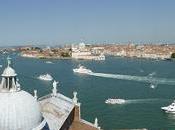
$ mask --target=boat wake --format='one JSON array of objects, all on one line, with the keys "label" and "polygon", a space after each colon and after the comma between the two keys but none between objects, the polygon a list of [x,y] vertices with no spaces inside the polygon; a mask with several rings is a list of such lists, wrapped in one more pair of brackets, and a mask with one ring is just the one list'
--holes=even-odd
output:
[{"label": "boat wake", "polygon": [[150,83],[156,86],[158,85],[156,84],[164,84],[171,85],[175,85],[175,79],[160,78],[152,77],[152,75],[150,76],[136,76],[128,75],[114,74],[98,73],[90,72],[92,73],[88,73],[86,74],[98,77],[111,78],[125,80],[135,81],[142,82]]},{"label": "boat wake", "polygon": [[163,99],[155,98],[151,98],[149,99],[134,99],[126,100],[127,105],[128,104],[132,104],[143,103],[153,103],[165,100],[169,100],[167,99]]},{"label": "boat wake", "polygon": [[150,98],[146,99],[125,99],[127,100],[123,99],[109,99],[104,102],[107,104],[113,104],[111,105],[117,104],[121,104],[119,105],[126,104],[150,104],[158,102],[158,103],[161,102],[167,102],[172,101],[170,99],[166,99],[156,98]]}]

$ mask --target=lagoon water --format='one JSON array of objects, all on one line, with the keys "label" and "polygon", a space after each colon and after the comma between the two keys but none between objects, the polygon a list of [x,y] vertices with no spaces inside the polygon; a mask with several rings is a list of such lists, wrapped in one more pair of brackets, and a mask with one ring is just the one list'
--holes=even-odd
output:
[{"label": "lagoon water", "polygon": [[[16,70],[18,74],[19,79],[23,89],[28,91],[32,94],[34,89],[38,89],[38,94],[40,97],[47,94],[51,92],[52,87],[52,83],[43,81],[37,79],[37,76],[41,74],[50,73],[54,78],[60,82],[59,86],[58,88],[60,92],[69,97],[72,97],[73,90],[78,92],[78,98],[81,103],[81,117],[89,121],[94,122],[94,118],[98,117],[100,126],[106,130],[115,130],[123,128],[147,128],[153,130],[175,130],[175,115],[165,113],[161,111],[160,107],[168,105],[172,102],[175,97],[175,85],[171,84],[158,84],[155,89],[151,89],[149,83],[145,82],[141,82],[128,80],[124,80],[112,78],[108,78],[90,75],[84,75],[74,74],[72,70],[74,68],[79,64],[83,65],[95,72],[109,74],[120,74],[125,75],[144,76],[153,75],[153,77],[168,79],[175,79],[175,62],[162,61],[139,59],[133,59],[114,57],[107,57],[105,61],[88,61],[66,60],[52,60],[53,64],[48,64],[44,63],[48,60],[24,58],[17,55],[11,55],[13,66]],[[126,99],[127,103],[123,105],[108,105],[103,102],[109,98],[116,98],[114,97]],[[3,66],[0,70],[1,74],[6,62],[6,55],[1,55],[0,62]]]}]

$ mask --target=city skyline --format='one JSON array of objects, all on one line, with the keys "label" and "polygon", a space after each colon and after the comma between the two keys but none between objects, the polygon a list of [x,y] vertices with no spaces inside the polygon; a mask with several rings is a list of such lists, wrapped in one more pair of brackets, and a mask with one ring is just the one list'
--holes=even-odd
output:
[{"label": "city skyline", "polygon": [[175,41],[174,33],[175,27],[173,24],[175,20],[174,14],[175,8],[174,9],[175,1],[171,0],[164,1],[164,0],[155,1],[147,0],[135,0],[131,1],[127,0],[111,0],[107,1],[103,0],[97,0],[79,1],[81,0],[71,1],[55,0],[51,1],[47,0],[37,0],[39,1],[32,0],[28,1],[24,0],[18,0],[10,1],[1,1],[0,8],[0,15],[1,19],[0,24],[0,46],[13,45],[20,45],[32,43],[36,43],[37,45],[44,44],[53,45],[57,44],[74,43],[84,41],[92,43],[101,43],[124,42],[132,41],[133,42],[170,42],[170,43]]}]

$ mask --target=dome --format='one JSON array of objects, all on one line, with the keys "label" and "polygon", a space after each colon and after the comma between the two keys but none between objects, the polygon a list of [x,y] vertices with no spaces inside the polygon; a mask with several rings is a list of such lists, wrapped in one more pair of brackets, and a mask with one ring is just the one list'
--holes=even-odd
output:
[{"label": "dome", "polygon": [[9,66],[6,68],[5,69],[2,75],[2,76],[7,77],[13,76],[13,77],[17,75],[14,69]]},{"label": "dome", "polygon": [[[21,91],[9,93],[0,93],[0,130],[32,130],[32,129],[37,127],[42,121],[42,116],[40,110],[40,106],[39,104],[33,96],[26,92],[21,90]],[[14,72],[13,74],[15,74]]]}]

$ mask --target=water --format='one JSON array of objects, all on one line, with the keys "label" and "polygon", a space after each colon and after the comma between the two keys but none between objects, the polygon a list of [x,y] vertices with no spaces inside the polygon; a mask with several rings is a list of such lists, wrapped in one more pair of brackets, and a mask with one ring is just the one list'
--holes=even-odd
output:
[{"label": "water", "polygon": [[[105,61],[87,61],[65,60],[52,60],[53,64],[48,64],[44,63],[48,60],[31,59],[23,58],[17,55],[11,55],[13,63],[13,65],[17,72],[23,89],[29,91],[27,92],[33,93],[34,88],[38,90],[38,95],[41,96],[45,95],[51,92],[52,87],[52,83],[43,81],[36,79],[38,75],[46,73],[50,73],[56,80],[60,81],[60,85],[58,88],[60,92],[69,97],[73,97],[72,92],[77,90],[80,103],[81,101],[81,106],[82,118],[83,118],[89,121],[94,122],[95,117],[98,117],[100,126],[106,130],[114,130],[122,128],[148,128],[154,130],[171,130],[175,129],[175,116],[173,115],[167,114],[161,111],[160,107],[168,105],[172,102],[175,96],[175,85],[167,83],[162,84],[158,84],[155,89],[150,89],[150,82],[140,82],[133,80],[125,80],[113,78],[99,77],[91,75],[84,75],[74,74],[71,69],[75,68],[79,64],[83,65],[95,72],[106,74],[114,74],[134,76],[151,76],[154,78],[162,79],[161,78],[172,81],[175,79],[175,62],[160,61],[139,59],[132,59],[113,57],[107,57]],[[108,98],[114,98],[116,97],[126,99],[128,103],[121,105],[108,105],[103,102]],[[0,62],[3,66],[0,70],[2,74],[4,66],[6,56],[1,55]]]},{"label": "water", "polygon": [[128,75],[114,74],[110,74],[100,73],[90,72],[92,73],[88,73],[88,75],[96,76],[98,77],[111,78],[124,80],[128,80],[142,82],[153,84],[157,84],[155,85],[162,84],[175,85],[175,79],[159,78],[155,78],[151,76],[152,77],[148,76],[136,76]]}]

